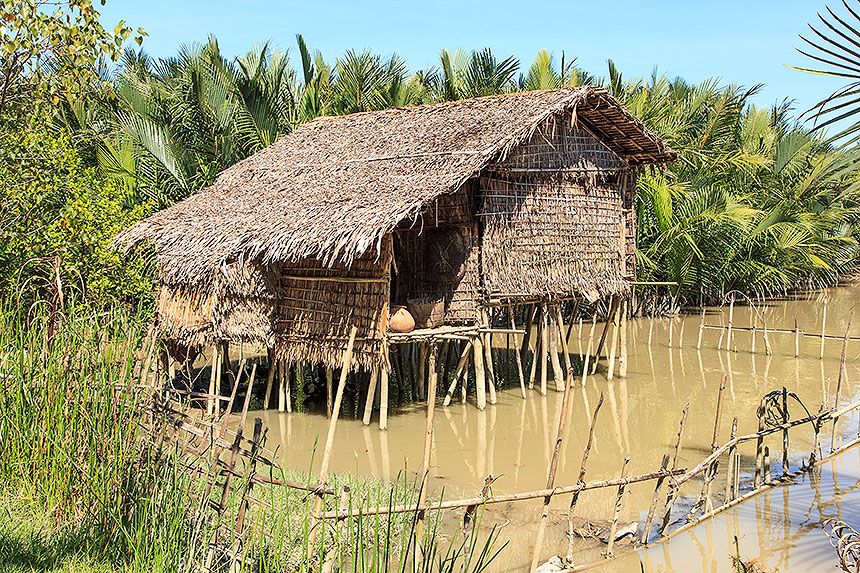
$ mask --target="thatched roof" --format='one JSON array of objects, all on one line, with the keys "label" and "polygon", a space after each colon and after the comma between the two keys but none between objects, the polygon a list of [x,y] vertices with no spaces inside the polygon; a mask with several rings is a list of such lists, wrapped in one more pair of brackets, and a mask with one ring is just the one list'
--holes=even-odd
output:
[{"label": "thatched roof", "polygon": [[348,263],[379,244],[383,236],[406,218],[417,216],[424,204],[443,194],[453,192],[487,165],[504,157],[510,149],[528,138],[544,121],[569,112],[630,165],[666,163],[677,155],[611,97],[605,89],[588,87],[529,92],[315,119],[265,149],[225,170],[209,188],[128,228],[114,240],[129,249],[151,240],[156,246],[163,279],[171,283],[196,284],[210,280],[223,263],[237,259],[254,260],[266,264],[277,261],[298,261],[312,256],[328,263]]}]

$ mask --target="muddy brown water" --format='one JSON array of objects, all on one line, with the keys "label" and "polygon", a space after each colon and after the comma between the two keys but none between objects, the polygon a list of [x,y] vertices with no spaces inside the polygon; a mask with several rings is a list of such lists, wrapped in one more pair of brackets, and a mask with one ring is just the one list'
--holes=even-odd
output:
[{"label": "muddy brown water", "polygon": [[[618,477],[624,456],[630,456],[629,475],[655,471],[673,444],[685,403],[691,403],[678,466],[691,468],[710,453],[718,389],[722,375],[728,377],[718,443],[728,441],[733,416],[737,416],[739,434],[757,430],[756,409],[764,393],[784,387],[797,393],[811,412],[834,402],[842,340],[826,340],[824,360],[819,359],[820,339],[802,337],[797,359],[793,334],[768,334],[774,353],[767,357],[761,331],[753,352],[750,332],[734,332],[732,351],[718,350],[719,330],[705,330],[701,350],[695,350],[701,315],[695,314],[673,318],[631,320],[629,327],[629,371],[626,379],[607,380],[604,366],[577,387],[571,401],[568,436],[562,447],[555,485],[575,485],[588,430],[588,421],[601,393],[605,395],[587,468],[586,481]],[[854,448],[797,485],[774,489],[653,549],[633,552],[603,566],[605,570],[654,571],[730,570],[734,535],[738,536],[742,557],[785,572],[833,567],[836,557],[820,527],[824,518],[838,514],[860,528],[860,449]],[[437,408],[431,478],[431,497],[449,499],[476,495],[488,475],[494,476],[493,494],[543,489],[555,439],[562,394],[552,391],[544,398],[535,389],[522,399],[515,379],[512,388],[498,392],[498,404],[478,412],[471,395],[468,403]],[[424,407],[412,406],[390,415],[388,431],[380,432],[375,423],[365,428],[358,419],[340,418],[330,471],[394,478],[402,471],[420,472],[426,419]],[[860,300],[860,286],[849,286],[751,307],[735,304],[733,326],[750,326],[752,317],[766,312],[767,328],[793,329],[796,318],[802,331],[820,333],[824,297],[828,301],[826,330],[830,334],[844,334],[856,302]],[[267,447],[277,450],[282,462],[301,471],[310,467],[315,443],[324,443],[329,421],[318,413],[279,414],[273,410],[249,414],[262,417],[269,429]],[[483,519],[484,526],[497,525],[507,546],[490,570],[524,570],[530,561],[541,508],[540,499],[488,506]],[[554,497],[541,560],[567,553],[567,510],[569,494]],[[576,516],[595,521],[612,518],[616,489],[588,491],[579,497]],[[653,492],[654,482],[629,485],[623,501],[622,523],[644,520]],[[860,341],[848,343],[846,378],[839,403],[846,404],[860,396]],[[792,430],[790,464],[795,469],[812,445],[811,429]],[[577,541],[574,557],[578,565],[601,559],[602,543]],[[841,420],[836,443],[858,436],[857,418]],[[727,324],[729,305],[707,309],[706,324]],[[575,326],[569,344],[573,354],[586,345],[590,323],[583,325],[581,337]],[[755,445],[742,446],[742,477],[750,475]],[[776,473],[779,467],[781,437],[775,435],[769,443]],[[463,510],[449,512],[448,531],[452,531]],[[726,477],[722,467],[713,489],[721,493]],[[851,325],[851,336],[860,336],[859,315]],[[791,418],[803,418],[803,410],[791,404]],[[694,480],[686,493],[696,495],[702,483]],[[829,447],[829,425],[823,433],[825,447]],[[493,344],[505,346],[503,334]],[[671,326],[673,347],[668,346]]]}]

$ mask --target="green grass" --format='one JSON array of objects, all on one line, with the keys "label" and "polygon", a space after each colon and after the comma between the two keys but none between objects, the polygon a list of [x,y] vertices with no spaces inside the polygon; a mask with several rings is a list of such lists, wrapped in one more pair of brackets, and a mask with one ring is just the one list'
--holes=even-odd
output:
[{"label": "green grass", "polygon": [[[231,537],[244,483],[235,478],[223,515],[217,516],[208,501],[220,501],[221,490],[215,486],[206,498],[204,481],[179,468],[190,462],[207,470],[206,460],[181,453],[180,442],[161,442],[150,437],[147,423],[149,392],[140,384],[141,348],[146,330],[140,317],[121,313],[97,314],[83,308],[68,308],[63,316],[30,315],[15,308],[0,307],[0,502],[5,508],[0,518],[0,560],[2,571],[68,571],[195,572],[206,559],[212,539],[217,547],[214,571],[228,571],[227,548],[246,556],[245,571],[317,571],[322,562],[332,562],[338,569],[366,573],[412,569],[420,571],[481,571],[496,556],[496,533],[465,536],[454,522],[451,534],[443,537],[441,514],[429,511],[420,560],[414,547],[416,520],[411,513],[327,521],[317,537],[314,561],[306,559],[314,496],[287,487],[253,488],[253,496],[265,502],[248,506],[246,533],[240,541]],[[405,473],[393,483],[347,475],[332,476],[329,484],[339,491],[345,485],[350,488],[350,509],[417,503],[418,485]],[[310,472],[274,467],[272,475],[312,483],[319,479]],[[324,510],[336,510],[339,496],[327,496]]]}]

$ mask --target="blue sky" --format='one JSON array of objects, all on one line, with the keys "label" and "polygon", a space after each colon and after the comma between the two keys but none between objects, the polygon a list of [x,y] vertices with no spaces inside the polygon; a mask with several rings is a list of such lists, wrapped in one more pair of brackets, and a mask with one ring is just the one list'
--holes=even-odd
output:
[{"label": "blue sky", "polygon": [[[368,48],[384,56],[397,51],[415,71],[436,64],[440,49],[462,47],[468,50],[490,47],[500,59],[512,54],[520,59],[522,71],[527,69],[537,51],[544,48],[560,58],[562,51],[594,75],[605,75],[607,58],[613,59],[625,77],[648,76],[654,67],[672,77],[679,75],[694,83],[711,76],[742,85],[766,84],[755,103],[766,106],[787,97],[796,100],[797,112],[803,111],[839,87],[841,81],[788,69],[786,65],[811,65],[793,46],[801,44],[798,36],[824,7],[826,0],[726,0],[714,2],[654,0],[648,3],[633,0],[548,2],[530,1],[453,1],[413,3],[382,1],[378,2],[226,0],[111,0],[101,10],[105,27],[112,27],[120,18],[147,29],[150,35],[143,46],[154,56],[173,55],[180,44],[203,41],[209,33],[216,35],[225,54],[239,55],[266,38],[295,54],[295,34],[302,33],[311,49],[321,49],[330,62],[350,48]],[[827,0],[836,11],[838,0]]]}]

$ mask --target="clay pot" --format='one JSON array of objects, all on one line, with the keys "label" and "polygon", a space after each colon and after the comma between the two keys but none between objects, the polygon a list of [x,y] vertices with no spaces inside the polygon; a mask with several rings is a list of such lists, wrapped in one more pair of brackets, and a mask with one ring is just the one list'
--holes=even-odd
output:
[{"label": "clay pot", "polygon": [[388,327],[390,332],[397,333],[407,333],[412,331],[415,327],[415,321],[412,315],[405,306],[393,305],[392,304]]}]

